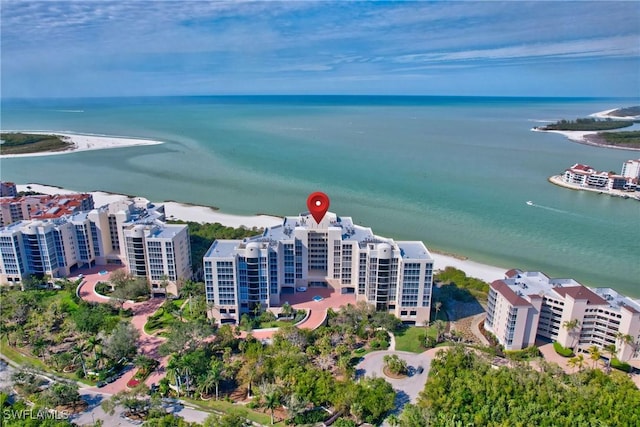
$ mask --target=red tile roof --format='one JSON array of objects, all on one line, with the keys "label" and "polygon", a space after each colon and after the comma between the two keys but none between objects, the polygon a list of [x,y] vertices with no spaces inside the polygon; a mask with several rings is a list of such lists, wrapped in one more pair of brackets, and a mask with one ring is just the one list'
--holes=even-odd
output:
[{"label": "red tile roof", "polygon": [[519,295],[514,291],[502,280],[497,280],[492,282],[490,286],[497,292],[501,295],[513,306],[530,306],[531,304]]},{"label": "red tile roof", "polygon": [[505,273],[505,277],[508,278],[512,278],[522,273],[522,271],[518,269],[510,269]]},{"label": "red tile roof", "polygon": [[592,170],[593,168],[587,165],[581,164],[576,164],[570,169],[576,169],[585,171]]},{"label": "red tile roof", "polygon": [[[9,198],[4,198],[1,202],[2,205],[20,205],[24,207],[25,203],[28,207],[28,219],[45,219],[56,218],[77,212],[85,208],[92,208],[94,207],[92,194],[86,193],[80,194],[46,195],[33,195]],[[54,208],[58,209],[52,210]]]},{"label": "red tile roof", "polygon": [[554,288],[555,292],[564,297],[568,295],[577,300],[587,300],[587,303],[591,305],[608,305],[607,301],[595,293],[584,286],[580,285],[581,286],[563,287],[558,287]]}]

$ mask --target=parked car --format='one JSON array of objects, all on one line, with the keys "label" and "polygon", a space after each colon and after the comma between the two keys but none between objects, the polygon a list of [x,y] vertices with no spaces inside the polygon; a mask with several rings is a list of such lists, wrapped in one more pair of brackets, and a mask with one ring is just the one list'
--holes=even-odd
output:
[{"label": "parked car", "polygon": [[105,381],[100,381],[95,385],[99,388],[101,388],[107,385],[107,382]]},{"label": "parked car", "polygon": [[418,366],[417,368],[417,372],[418,374],[422,374],[424,372],[424,368],[422,366]]}]

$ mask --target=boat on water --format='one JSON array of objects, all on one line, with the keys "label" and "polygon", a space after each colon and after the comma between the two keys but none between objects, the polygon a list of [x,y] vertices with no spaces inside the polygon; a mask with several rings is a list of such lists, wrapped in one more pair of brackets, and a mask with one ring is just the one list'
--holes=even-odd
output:
[{"label": "boat on water", "polygon": [[534,203],[531,201],[527,201],[526,204],[530,206],[533,206]]}]

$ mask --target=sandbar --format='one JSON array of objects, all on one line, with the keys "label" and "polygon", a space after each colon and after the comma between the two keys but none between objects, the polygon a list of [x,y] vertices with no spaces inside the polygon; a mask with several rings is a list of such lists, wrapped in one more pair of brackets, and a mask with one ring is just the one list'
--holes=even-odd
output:
[{"label": "sandbar", "polygon": [[613,109],[607,110],[591,114],[590,117],[605,119],[624,120],[636,120],[640,119],[640,115],[632,116],[631,115],[627,116],[620,116],[612,115],[612,113],[621,109],[622,108],[615,108]]},{"label": "sandbar", "polygon": [[[165,206],[165,214],[167,219],[190,221],[202,223],[219,223],[228,227],[265,228],[281,224],[283,219],[275,216],[263,215],[246,216],[223,213],[210,207],[187,204],[172,201],[170,202],[156,202]],[[474,277],[490,283],[494,281],[505,277],[505,273],[509,268],[499,267],[480,263],[472,260],[429,250],[434,260],[434,270],[442,270],[449,266],[462,270],[470,277]],[[17,185],[18,191],[36,191],[45,194],[68,194],[77,193],[77,191],[34,183]],[[113,202],[131,198],[130,196],[99,191],[91,191],[95,206],[102,206]]]},{"label": "sandbar", "polygon": [[112,136],[69,133],[64,133],[53,131],[2,131],[5,132],[17,132],[31,134],[36,134],[55,135],[60,137],[65,141],[70,142],[74,145],[72,149],[61,151],[50,151],[20,154],[16,154],[0,155],[0,158],[35,157],[68,154],[83,151],[130,147],[134,146],[153,145],[163,144],[162,141],[134,138]]}]

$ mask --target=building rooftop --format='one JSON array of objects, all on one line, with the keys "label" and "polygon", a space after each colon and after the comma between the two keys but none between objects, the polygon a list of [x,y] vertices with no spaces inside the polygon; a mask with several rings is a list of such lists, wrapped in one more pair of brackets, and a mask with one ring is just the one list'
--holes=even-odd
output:
[{"label": "building rooftop", "polygon": [[508,284],[503,280],[497,280],[492,282],[490,286],[508,300],[511,305],[516,306],[530,306],[531,304],[521,296],[523,295],[521,291],[514,288]]},{"label": "building rooftop", "polygon": [[149,237],[156,238],[172,238],[188,226],[185,224],[165,224],[157,227],[154,227],[150,230]]},{"label": "building rooftop", "polygon": [[432,259],[431,255],[425,245],[420,241],[398,241],[397,243],[401,251],[402,258],[405,260],[418,259]]},{"label": "building rooftop", "polygon": [[260,235],[240,240],[218,240],[210,247],[205,256],[232,256],[236,250],[245,248],[248,243],[259,243],[264,247],[275,245],[279,242],[294,242],[296,229],[314,230],[331,229],[341,229],[342,240],[356,242],[361,247],[370,243],[385,243],[399,248],[404,259],[433,259],[423,243],[418,241],[411,241],[395,242],[391,239],[375,235],[370,228],[353,224],[352,217],[341,217],[331,212],[327,212],[320,226],[316,225],[309,212],[304,212],[297,216],[289,216],[284,218],[282,224],[268,228]]},{"label": "building rooftop", "polygon": [[[500,281],[519,297],[530,300],[534,298],[547,297],[554,299],[560,299],[564,298],[568,295],[575,299],[586,299],[589,305],[593,305],[608,306],[617,310],[624,306],[628,308],[640,311],[640,303],[618,293],[614,290],[610,288],[589,288],[572,279],[554,278],[550,278],[541,272],[522,272],[521,270],[513,269],[505,273],[506,279]],[[505,293],[501,292],[507,299],[509,298]],[[506,291],[504,287],[500,287],[501,290]],[[494,287],[498,292],[499,289]]]},{"label": "building rooftop", "polygon": [[242,241],[240,240],[216,240],[207,251],[204,256],[205,258],[213,256],[220,257],[234,257],[236,249]]},{"label": "building rooftop", "polygon": [[591,290],[596,294],[601,297],[605,300],[611,305],[620,307],[624,306],[634,311],[640,312],[640,301],[632,299],[619,293],[611,288],[606,288],[592,288]]}]

